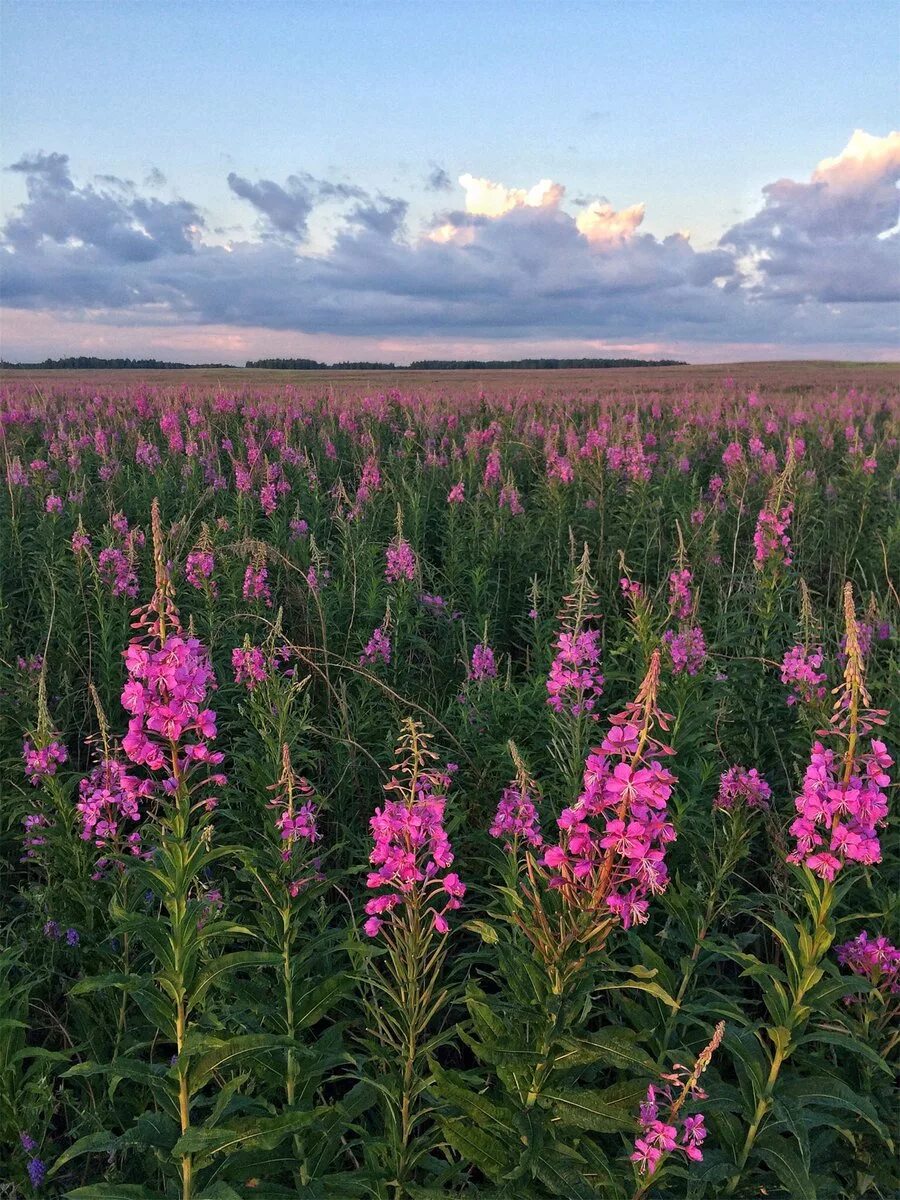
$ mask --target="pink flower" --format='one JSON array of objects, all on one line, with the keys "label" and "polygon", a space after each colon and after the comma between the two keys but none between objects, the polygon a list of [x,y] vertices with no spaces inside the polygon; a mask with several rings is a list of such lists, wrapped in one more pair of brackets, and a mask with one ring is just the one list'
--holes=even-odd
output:
[{"label": "pink flower", "polygon": [[416,557],[409,543],[403,539],[399,539],[387,547],[385,575],[387,582],[397,582],[402,580],[411,581],[415,578],[416,570]]}]

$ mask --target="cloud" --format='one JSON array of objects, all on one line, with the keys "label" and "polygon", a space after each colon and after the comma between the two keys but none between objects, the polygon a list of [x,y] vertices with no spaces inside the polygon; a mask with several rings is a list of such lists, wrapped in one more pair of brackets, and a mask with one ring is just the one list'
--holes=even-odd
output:
[{"label": "cloud", "polygon": [[797,302],[816,301],[826,304],[886,303],[900,299],[900,264],[897,231],[900,202],[896,184],[900,178],[900,133],[894,132],[879,138],[857,129],[840,155],[821,160],[807,183],[784,178],[763,187],[764,205],[753,217],[732,227],[721,238],[720,245],[738,255],[744,275],[743,285],[756,296]]},{"label": "cloud", "polygon": [[288,176],[285,188],[271,180],[261,179],[255,184],[231,171],[227,177],[228,186],[239,197],[246,200],[263,215],[272,227],[280,233],[292,235],[302,240],[306,238],[308,230],[307,225],[308,218],[314,206],[314,196],[308,185],[297,176]]},{"label": "cloud", "polygon": [[439,166],[435,166],[429,173],[426,178],[426,186],[429,190],[437,192],[451,191],[453,187],[453,183],[449,174],[445,169]]},{"label": "cloud", "polygon": [[[24,175],[27,197],[2,228],[3,301],[11,308],[118,327],[251,331],[268,330],[274,339],[331,338],[433,344],[652,344],[664,352],[698,344],[886,347],[896,339],[896,310],[889,302],[895,291],[897,134],[884,139],[856,133],[842,153],[821,162],[806,183],[780,180],[765,187],[757,214],[728,230],[717,247],[698,249],[681,233],[659,236],[643,231],[644,206],[638,202],[618,209],[604,199],[567,207],[564,185],[547,178],[526,189],[467,174],[460,177],[460,207],[438,213],[422,228],[411,228],[407,199],[370,193],[353,183],[325,181],[297,172],[281,183],[229,173],[226,183],[258,214],[255,232],[230,231],[228,242],[219,245],[196,204],[186,199],[168,200],[103,182],[77,183],[64,153],[23,156],[11,169]],[[309,221],[319,205],[337,205],[330,244],[309,248]]]},{"label": "cloud", "polygon": [[502,184],[468,174],[460,175],[459,182],[465,192],[465,209],[470,214],[499,217],[519,207],[557,207],[565,194],[565,187],[548,179],[542,179],[530,189],[508,188]]},{"label": "cloud", "polygon": [[645,213],[645,204],[639,203],[616,212],[608,202],[599,200],[594,202],[580,212],[576,219],[576,225],[579,231],[590,242],[598,244],[609,244],[624,240],[631,236],[643,221]]}]

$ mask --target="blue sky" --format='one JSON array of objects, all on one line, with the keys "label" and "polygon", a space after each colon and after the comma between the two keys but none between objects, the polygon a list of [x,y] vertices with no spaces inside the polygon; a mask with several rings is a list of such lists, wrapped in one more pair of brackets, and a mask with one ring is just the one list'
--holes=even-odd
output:
[{"label": "blue sky", "polygon": [[[2,7],[2,165],[27,164],[3,176],[0,204],[11,284],[5,287],[4,354],[62,350],[67,337],[81,346],[95,328],[97,343],[199,351],[219,344],[223,358],[322,344],[327,350],[415,356],[426,347],[654,345],[709,358],[741,345],[754,358],[807,352],[885,356],[894,344],[896,309],[889,282],[897,262],[888,213],[896,154],[888,142],[874,182],[883,229],[871,224],[870,178],[851,181],[861,223],[829,227],[821,245],[806,196],[797,239],[784,244],[782,196],[775,221],[762,189],[785,178],[807,186],[820,161],[840,155],[857,129],[883,140],[896,123],[898,7],[892,3],[632,2],[292,3],[4,0]],[[116,189],[120,211],[105,224],[140,223],[133,197],[154,195],[159,206],[188,202],[196,213],[192,267],[163,268],[171,244],[137,256],[154,265],[139,272],[126,252],[114,287],[115,252],[71,210]],[[784,275],[797,273],[797,253],[848,263],[871,252],[883,277],[874,293],[849,280],[800,279],[790,286],[791,319],[762,318],[760,304],[786,305]],[[643,204],[642,221],[623,238],[592,241],[590,262],[562,226],[593,201],[609,202],[614,213]],[[456,182],[463,173],[525,191],[544,178],[565,186],[565,200],[540,205],[519,201],[492,218]],[[264,179],[297,196],[291,175],[314,193],[301,229],[275,229],[254,188]],[[402,223],[379,222],[387,247],[374,244],[374,224],[348,223],[348,205],[383,210],[387,198],[403,205]],[[451,211],[468,212],[475,229],[457,229],[439,259],[419,241]],[[228,277],[235,304],[208,303],[218,260],[211,251],[238,244],[239,282],[232,252]],[[485,255],[496,265],[490,283],[496,301],[460,312],[470,277],[483,290]],[[40,154],[67,155],[67,185],[53,180],[68,216],[52,200]],[[723,234],[739,227],[730,252],[742,272],[713,261]],[[580,282],[572,298],[552,272],[556,253]],[[660,249],[677,233],[689,232],[693,258]],[[360,193],[342,205],[325,196],[322,182]],[[517,305],[535,255],[538,292]],[[768,291],[760,285],[759,259],[777,262]],[[261,291],[267,279],[277,288],[269,320]],[[425,180],[440,168],[452,186],[434,191]],[[367,328],[361,294],[371,295],[373,320]],[[103,176],[134,184],[130,199]],[[677,305],[688,315],[678,323],[664,319]],[[569,299],[574,316],[569,326],[558,312]],[[675,271],[684,276],[665,301]],[[313,318],[301,317],[308,291]],[[440,279],[431,295],[422,276]],[[93,271],[96,295],[83,281]],[[633,295],[639,279],[646,305]]]}]

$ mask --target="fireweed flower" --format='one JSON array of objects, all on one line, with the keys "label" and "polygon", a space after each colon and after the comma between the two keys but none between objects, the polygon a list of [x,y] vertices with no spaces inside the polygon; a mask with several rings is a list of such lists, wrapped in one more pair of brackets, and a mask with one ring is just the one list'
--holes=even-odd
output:
[{"label": "fireweed flower", "polygon": [[107,856],[117,853],[128,853],[137,857],[142,854],[140,833],[133,827],[141,821],[141,800],[152,793],[152,784],[129,773],[125,764],[112,757],[106,757],[79,783],[79,798],[76,804],[82,839],[103,850]]},{"label": "fireweed flower", "polygon": [[[315,801],[315,792],[307,779],[296,774],[291,763],[289,747],[286,743],[282,747],[282,770],[279,780],[270,788],[275,794],[268,806],[275,813],[274,828],[280,843],[280,857],[283,864],[298,865],[300,849],[313,846],[321,837],[317,825],[318,810]],[[288,886],[292,896],[297,896],[304,883],[309,882],[315,876],[311,875],[304,879],[296,880]]]},{"label": "fireweed flower", "polygon": [[610,717],[610,728],[602,743],[588,754],[583,775],[583,788],[574,806],[564,809],[557,820],[560,836],[558,843],[547,848],[541,862],[549,874],[549,887],[559,890],[568,906],[599,918],[610,913],[626,928],[648,920],[649,896],[663,892],[669,884],[664,849],[677,835],[668,818],[667,803],[676,780],[660,761],[674,751],[651,734],[655,725],[666,731],[669,717],[658,710],[656,703],[659,680],[659,651],[655,651],[637,698],[621,712]]},{"label": "fireweed flower", "polygon": [[862,707],[870,703],[863,676],[863,656],[859,642],[851,588],[847,583],[844,595],[847,653],[843,684],[838,688],[834,712],[826,735],[846,744],[841,755],[817,740],[813,745],[800,796],[794,801],[798,816],[789,828],[797,843],[787,860],[805,866],[830,883],[849,861],[869,865],[881,862],[881,849],[877,831],[887,821],[889,774],[893,761],[883,741],[871,736],[867,749],[863,749],[865,737],[885,720],[885,712]]},{"label": "fireweed flower", "polygon": [[218,586],[212,577],[215,566],[215,559],[212,551],[198,548],[188,554],[185,565],[185,577],[188,583],[197,590],[209,589],[210,596],[218,597]]},{"label": "fireweed flower", "polygon": [[583,628],[576,631],[561,631],[555,642],[556,653],[550,667],[550,673],[547,681],[548,703],[556,713],[576,717],[586,714],[592,714],[603,691],[604,679],[599,669],[600,651],[600,631],[592,628]]},{"label": "fireweed flower", "polygon": [[398,582],[402,580],[411,581],[416,577],[416,557],[411,545],[403,538],[399,537],[387,547],[385,554],[386,559],[385,578],[388,583]]},{"label": "fireweed flower", "polygon": [[107,585],[114,596],[126,595],[132,598],[136,597],[138,592],[138,581],[129,558],[122,550],[108,546],[100,551],[97,566],[100,577]]},{"label": "fireweed flower", "polygon": [[366,903],[364,931],[370,937],[377,936],[386,922],[393,919],[397,910],[411,904],[417,913],[424,909],[438,934],[449,930],[446,913],[459,908],[466,888],[456,873],[447,870],[453,863],[453,852],[443,824],[447,790],[451,781],[449,769],[443,772],[432,765],[436,756],[429,751],[419,726],[410,720],[407,724],[408,732],[400,747],[406,758],[393,769],[398,772],[383,789],[389,797],[369,821],[374,844],[369,857],[373,869],[367,877],[367,887],[380,892]]},{"label": "fireweed flower", "polygon": [[689,621],[692,615],[694,606],[693,583],[693,575],[689,567],[670,572],[669,581],[669,606],[674,617],[679,621]]},{"label": "fireweed flower", "polygon": [[884,936],[870,938],[867,931],[863,930],[854,938],[834,948],[839,963],[855,974],[869,979],[882,994],[900,995],[900,949],[892,945]]},{"label": "fireweed flower", "polygon": [[480,643],[473,648],[469,670],[469,678],[477,683],[497,677],[497,668],[493,649],[485,643]]},{"label": "fireweed flower", "polygon": [[45,814],[38,812],[26,814],[22,820],[24,830],[23,843],[24,853],[20,861],[24,862],[37,859],[41,849],[48,841],[41,831],[52,828],[52,824]]},{"label": "fireweed flower", "polygon": [[465,499],[465,483],[459,482],[451,488],[447,496],[447,504],[462,504]]},{"label": "fireweed flower", "polygon": [[690,628],[684,628],[678,631],[668,630],[663,636],[663,640],[668,650],[673,672],[677,674],[686,673],[694,677],[706,663],[707,651],[703,629],[697,626]]},{"label": "fireweed flower", "polygon": [[25,765],[25,772],[32,785],[36,786],[44,779],[54,776],[59,765],[68,761],[68,750],[58,739],[60,735],[54,734],[46,744],[40,747],[35,746],[29,738],[24,739],[22,752]]},{"label": "fireweed flower", "polygon": [[824,699],[826,692],[824,685],[827,681],[827,674],[819,670],[824,660],[821,646],[809,649],[802,645],[796,645],[785,652],[780,669],[781,682],[792,689],[785,702],[790,706],[800,703],[811,704]]},{"label": "fireweed flower", "polygon": [[267,607],[272,607],[271,591],[268,582],[268,570],[263,564],[249,563],[246,568],[242,588],[243,598],[247,600],[261,599]]},{"label": "fireweed flower", "polygon": [[543,842],[536,805],[526,789],[517,781],[513,781],[510,785],[504,788],[493,820],[489,830],[490,836],[497,838],[505,838],[504,850],[514,851],[519,842],[524,842],[536,849],[542,846]]},{"label": "fireweed flower", "polygon": [[380,660],[386,665],[391,664],[392,644],[383,626],[378,626],[374,630],[359,658],[359,662],[364,665],[373,665]]},{"label": "fireweed flower", "polygon": [[232,650],[231,660],[235,675],[235,683],[244,685],[251,692],[258,684],[269,678],[268,673],[266,659],[261,648],[249,645],[249,638],[243,647],[237,647]]},{"label": "fireweed flower", "polygon": [[[698,1162],[703,1160],[701,1147],[707,1135],[702,1113],[681,1117],[681,1110],[689,1098],[704,1100],[708,1094],[699,1086],[699,1078],[708,1066],[724,1035],[724,1021],[716,1026],[712,1039],[699,1056],[692,1071],[679,1064],[675,1065],[672,1072],[662,1076],[663,1085],[651,1083],[638,1114],[639,1131],[631,1159],[637,1166],[640,1175],[652,1176],[663,1158],[673,1152],[682,1153],[689,1161]],[[643,1195],[643,1189],[637,1194]]]},{"label": "fireweed flower", "polygon": [[713,803],[714,808],[729,811],[738,806],[749,808],[767,808],[772,795],[771,787],[755,768],[748,769],[736,764],[721,775],[718,791]]},{"label": "fireweed flower", "polygon": [[755,565],[760,571],[770,562],[791,566],[792,558],[792,546],[789,534],[790,523],[793,511],[793,503],[788,503],[777,510],[767,504],[759,513],[753,540],[755,549]]}]

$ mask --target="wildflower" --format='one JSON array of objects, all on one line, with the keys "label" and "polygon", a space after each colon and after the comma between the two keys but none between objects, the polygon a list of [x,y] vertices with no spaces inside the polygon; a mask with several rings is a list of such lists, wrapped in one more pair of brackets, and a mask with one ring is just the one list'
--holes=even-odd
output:
[{"label": "wildflower", "polygon": [[669,580],[669,606],[675,618],[679,621],[688,621],[693,613],[694,601],[692,586],[693,582],[693,575],[690,569],[684,568],[670,573]]},{"label": "wildflower", "polygon": [[80,942],[80,936],[76,928],[67,928],[65,938],[67,945],[74,948],[78,946]]},{"label": "wildflower", "polygon": [[63,512],[63,503],[61,498],[51,493],[47,497],[45,503],[45,511],[48,513],[58,514]]},{"label": "wildflower", "polygon": [[380,659],[385,665],[389,665],[391,661],[392,647],[391,642],[383,627],[379,626],[375,628],[359,659],[360,664],[373,665]]},{"label": "wildflower", "polygon": [[760,511],[753,540],[755,548],[755,566],[761,570],[768,562],[777,561],[788,567],[792,561],[792,551],[791,540],[788,532],[793,511],[793,503],[787,503],[778,512],[767,506]]},{"label": "wildflower", "polygon": [[[129,822],[137,823],[141,820],[140,800],[151,792],[151,785],[146,781],[141,781],[127,771],[126,765],[107,755],[79,785],[79,798],[75,807],[81,824],[81,839],[107,851],[116,845]],[[139,840],[124,843],[132,854],[140,853]]]},{"label": "wildflower", "polygon": [[195,549],[188,554],[185,565],[185,577],[188,583],[197,590],[202,590],[208,586],[210,594],[214,597],[218,596],[218,585],[211,579],[215,568],[215,558],[212,550]]},{"label": "wildflower", "polygon": [[504,850],[513,851],[518,840],[522,839],[533,848],[539,848],[543,843],[536,806],[533,800],[524,787],[515,782],[503,789],[494,818],[489,830],[490,836],[496,838],[505,837]]},{"label": "wildflower", "polygon": [[272,607],[271,591],[268,582],[268,571],[264,565],[251,563],[246,567],[242,588],[243,598],[247,600],[256,599],[261,599],[267,607]]},{"label": "wildflower", "polygon": [[894,946],[883,936],[871,939],[866,930],[862,930],[856,937],[836,947],[835,952],[839,963],[850,969],[852,973],[867,978],[884,994],[900,995],[900,949]]},{"label": "wildflower", "polygon": [[465,499],[465,486],[463,482],[459,482],[451,488],[447,496],[447,504],[462,504]]},{"label": "wildflower", "polygon": [[799,703],[810,704],[825,698],[825,689],[823,685],[827,680],[827,674],[819,670],[823,663],[823,652],[821,646],[809,649],[802,645],[796,645],[785,652],[780,669],[781,682],[792,689],[786,701],[789,706]]},{"label": "wildflower", "polygon": [[706,1099],[706,1093],[699,1085],[699,1078],[708,1066],[724,1035],[724,1022],[719,1022],[711,1040],[698,1057],[693,1069],[676,1064],[672,1072],[661,1077],[663,1082],[649,1085],[644,1102],[640,1105],[638,1118],[639,1130],[631,1160],[638,1166],[639,1174],[653,1176],[662,1158],[674,1152],[681,1152],[689,1161],[700,1162],[703,1158],[701,1147],[707,1136],[703,1114],[695,1114],[681,1117],[681,1110],[689,1098]]},{"label": "wildflower", "polygon": [[416,571],[416,558],[411,546],[405,539],[399,538],[388,546],[386,553],[385,579],[390,583],[402,580],[412,581],[415,577]]},{"label": "wildflower", "polygon": [[120,549],[113,547],[107,547],[100,551],[97,565],[100,576],[109,587],[114,596],[120,596],[125,595],[133,598],[137,596],[138,588],[138,582],[137,577],[133,570],[129,557]]},{"label": "wildflower", "polygon": [[41,1159],[33,1156],[28,1162],[27,1169],[31,1185],[36,1191],[40,1188],[44,1181],[46,1170],[45,1165]]},{"label": "wildflower", "polygon": [[599,644],[600,634],[599,629],[583,628],[577,631],[561,631],[555,642],[557,652],[551,664],[549,677],[547,681],[548,703],[557,714],[568,714],[574,717],[593,713],[598,699],[602,695],[604,680],[599,670],[600,648]]},{"label": "wildflower", "polygon": [[755,768],[747,769],[736,764],[721,775],[719,787],[714,803],[715,808],[731,811],[737,802],[747,808],[767,808],[772,795],[771,787]]},{"label": "wildflower", "polygon": [[[374,869],[366,877],[369,889],[389,889],[366,902],[364,931],[369,936],[375,937],[384,925],[385,917],[411,901],[427,904],[435,931],[444,934],[449,928],[445,914],[460,907],[466,889],[456,873],[446,870],[453,864],[453,852],[444,828],[445,794],[450,784],[451,772],[430,766],[428,759],[434,759],[417,724],[408,722],[409,732],[400,747],[408,751],[408,762],[400,767],[401,777],[393,777],[384,790],[390,796],[370,819],[374,845],[368,860]],[[438,909],[441,892],[447,898]]]},{"label": "wildflower", "polygon": [[480,643],[473,648],[469,673],[469,678],[478,683],[497,677],[497,668],[493,649],[485,643]]},{"label": "wildflower", "polygon": [[51,940],[56,941],[60,939],[61,935],[60,927],[57,921],[50,919],[43,925],[43,935]]},{"label": "wildflower", "polygon": [[78,554],[91,548],[91,539],[80,526],[72,535],[71,542],[71,546],[73,553]]},{"label": "wildflower", "polygon": [[546,850],[542,862],[553,873],[549,885],[560,890],[569,905],[595,913],[605,907],[627,927],[647,920],[647,896],[665,891],[668,881],[664,847],[676,838],[675,831],[668,819],[667,806],[676,778],[662,766],[661,757],[673,751],[651,736],[651,725],[654,720],[665,730],[668,718],[656,709],[659,663],[657,651],[637,699],[609,720],[611,727],[602,743],[588,754],[585,764],[582,791],[573,807],[564,809],[557,820],[561,840]]},{"label": "wildflower", "polygon": [[58,739],[58,735],[51,735],[50,740],[43,747],[36,747],[27,737],[23,742],[23,756],[25,764],[25,773],[33,786],[37,786],[41,780],[56,775],[58,766],[68,761],[68,752],[66,748]]},{"label": "wildflower", "polygon": [[707,657],[707,650],[703,631],[699,626],[678,631],[668,630],[663,636],[663,640],[668,649],[674,673],[679,674],[685,672],[693,677],[702,669]]},{"label": "wildflower", "polygon": [[251,646],[248,639],[243,647],[237,647],[232,650],[231,660],[235,673],[235,683],[245,685],[248,691],[252,691],[258,684],[265,681],[268,677],[267,665],[263,651],[258,647]]}]

